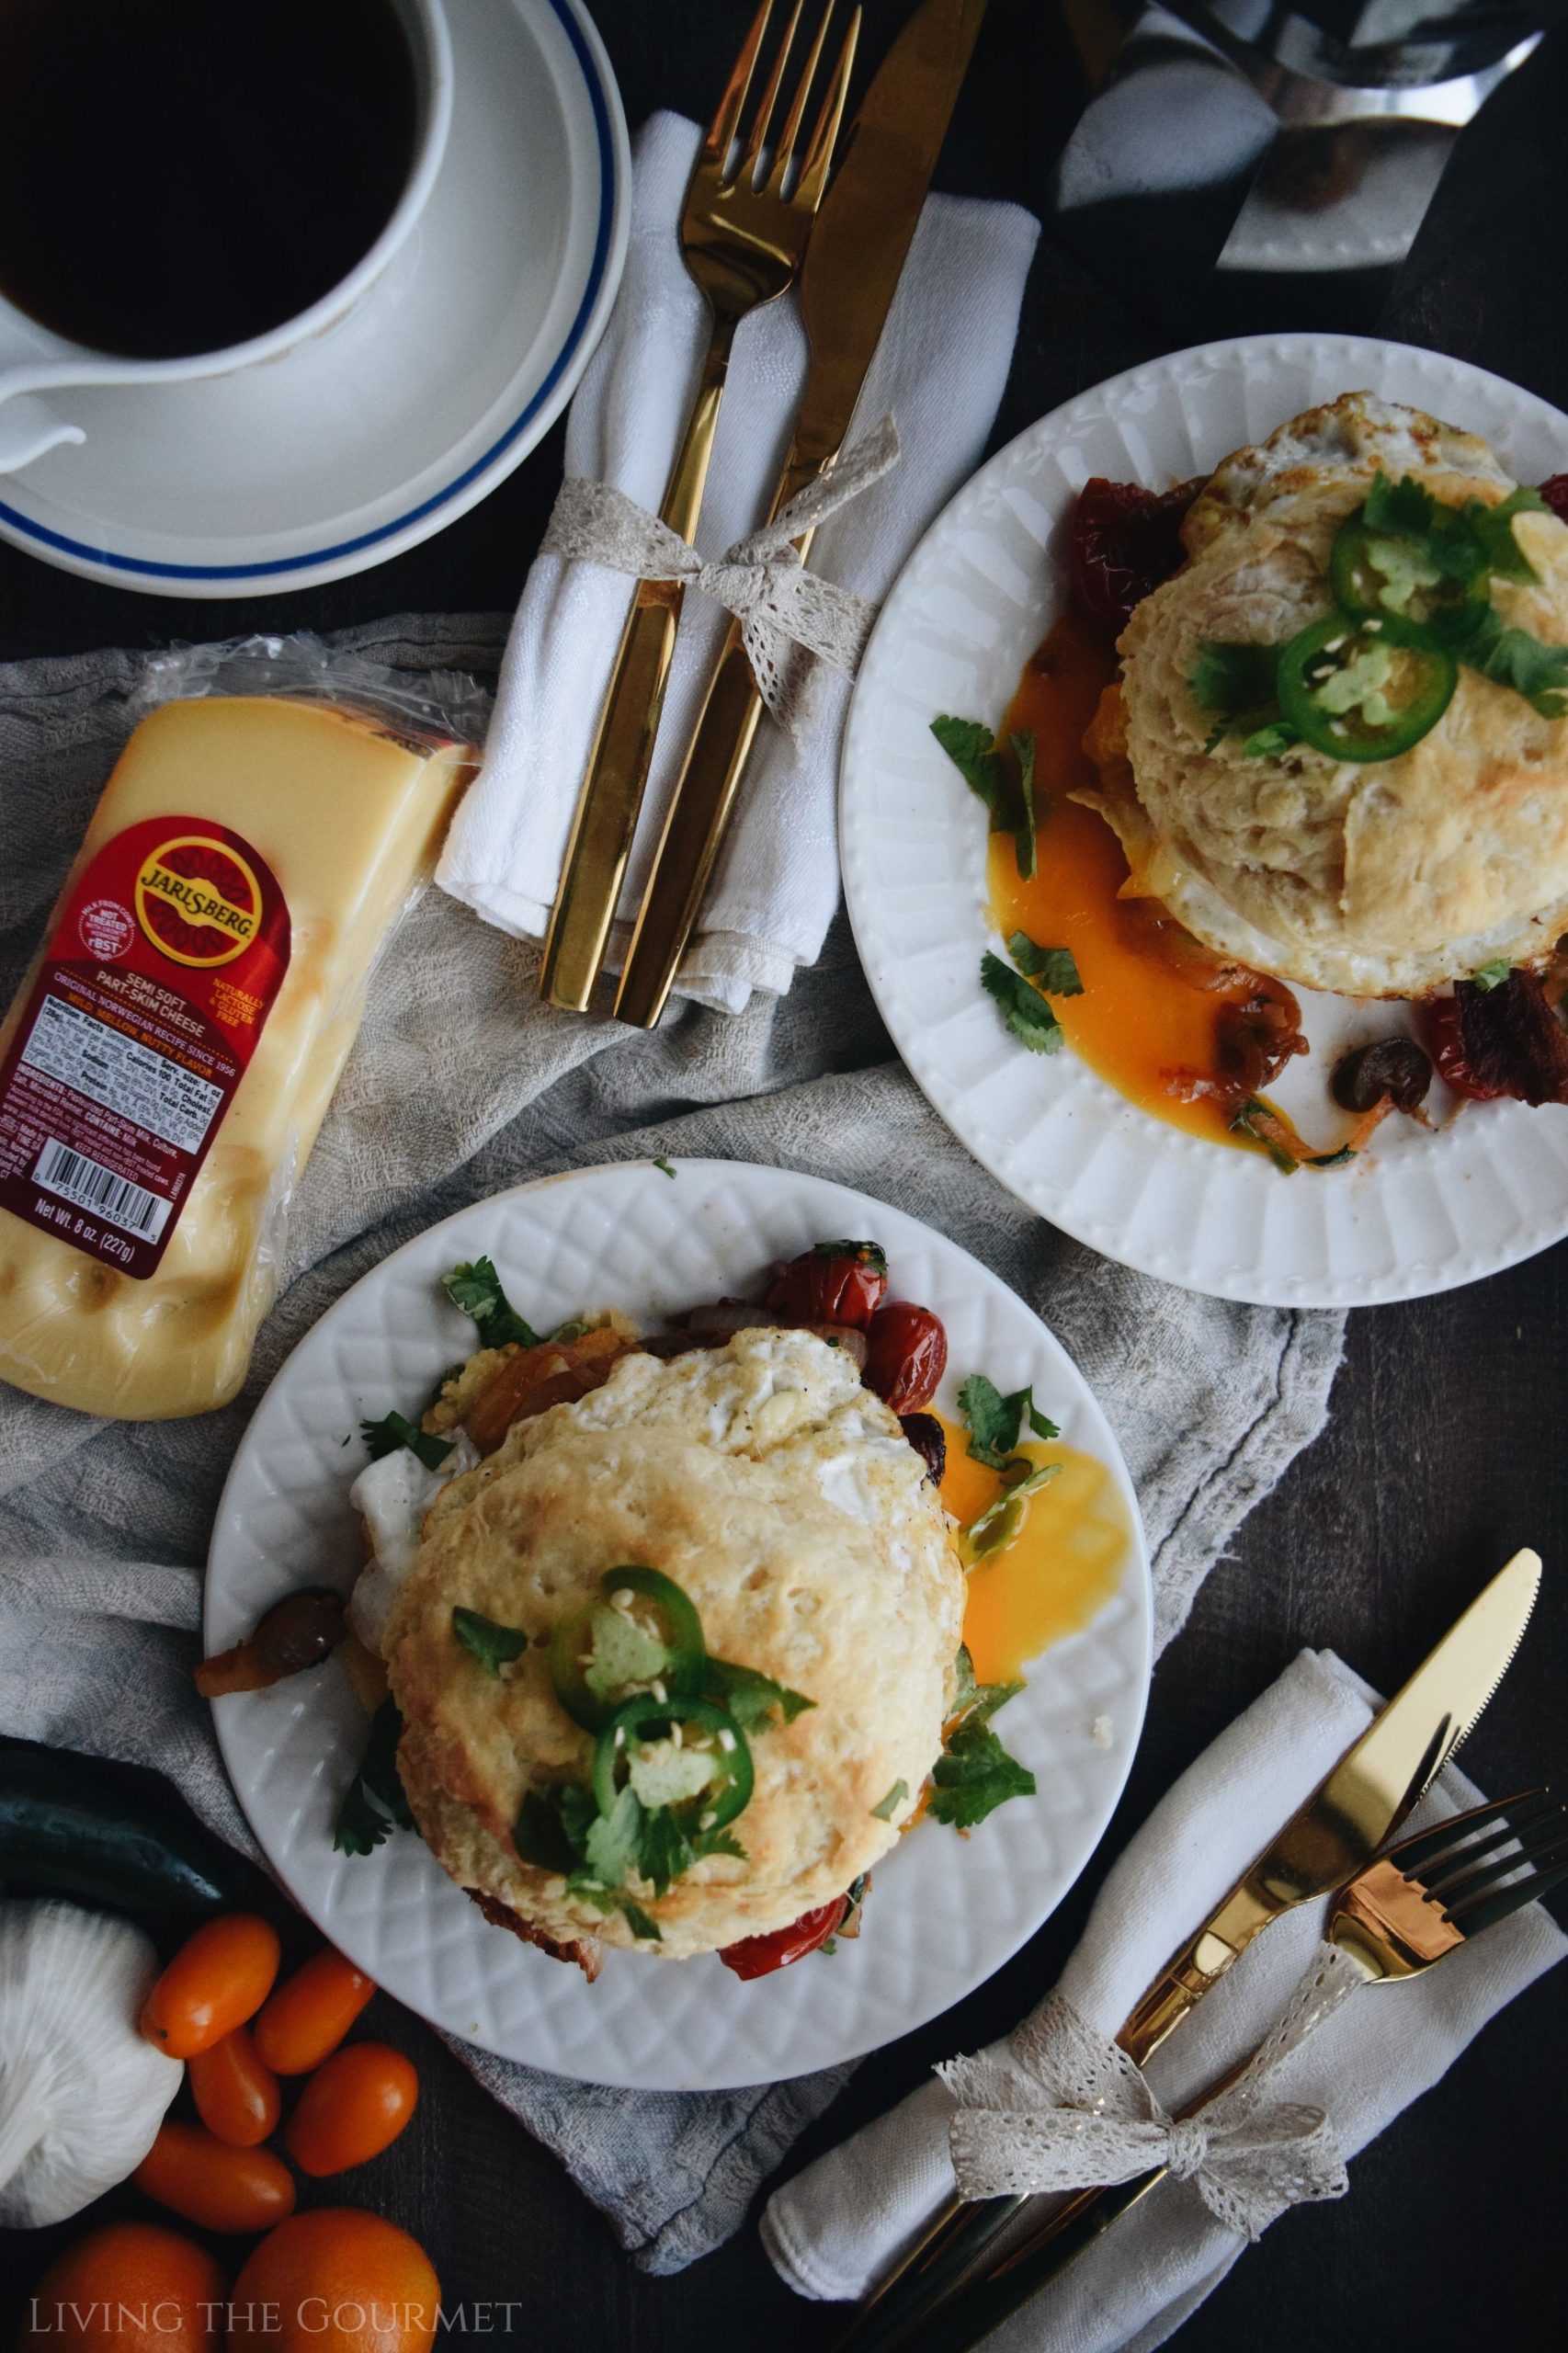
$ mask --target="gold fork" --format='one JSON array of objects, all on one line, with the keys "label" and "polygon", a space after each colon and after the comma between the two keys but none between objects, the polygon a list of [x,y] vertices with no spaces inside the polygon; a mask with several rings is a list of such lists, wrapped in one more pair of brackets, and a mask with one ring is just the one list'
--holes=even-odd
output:
[{"label": "gold fork", "polygon": [[[793,171],[807,101],[822,56],[835,0],[826,0],[767,170],[762,173],[770,126],[803,8],[796,3],[747,133],[742,138],[743,117],[774,3],[762,0],[697,159],[679,224],[683,260],[708,303],[712,325],[697,393],[660,508],[663,521],[689,543],[695,535],[734,334],[744,315],[781,296],[798,274],[840,129],[859,31],[860,9],[853,11],[798,171]],[[602,964],[650,766],[672,661],[683,595],[679,582],[639,582],[619,649],[585,778],[581,787],[541,965],[539,994],[564,1009],[586,1010]]]},{"label": "gold fork", "polygon": [[[1367,1982],[1407,1982],[1568,1877],[1568,1811],[1541,1788],[1449,1818],[1390,1848],[1339,1890],[1332,1904],[1324,1937],[1349,1957]],[[1113,2188],[1082,2191],[1053,2210],[1033,2232],[993,2257],[988,2269],[942,2273],[937,2267],[911,2285],[915,2292],[862,2313],[839,2342],[837,2353],[892,2353],[893,2348],[918,2346],[920,2353],[966,2353],[1081,2254],[1165,2177],[1164,2166]],[[1251,2056],[1178,2112],[1191,2117],[1237,2080]]]}]

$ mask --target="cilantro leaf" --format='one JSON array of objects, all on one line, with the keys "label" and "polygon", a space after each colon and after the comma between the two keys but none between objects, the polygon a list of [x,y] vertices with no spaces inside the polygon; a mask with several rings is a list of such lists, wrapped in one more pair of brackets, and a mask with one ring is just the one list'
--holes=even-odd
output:
[{"label": "cilantro leaf", "polygon": [[1529,583],[1539,576],[1518,544],[1512,527],[1515,517],[1521,512],[1550,511],[1537,490],[1522,485],[1494,507],[1471,498],[1460,511],[1469,523],[1481,550],[1487,571],[1494,575],[1514,582]]},{"label": "cilantro leaf", "polygon": [[989,728],[981,722],[942,714],[931,722],[931,733],[990,813],[992,832],[1012,830],[1012,786]]},{"label": "cilantro leaf", "polygon": [[413,1817],[396,1765],[396,1751],[403,1722],[395,1701],[388,1697],[375,1711],[362,1759],[341,1801],[335,1824],[334,1849],[349,1856],[363,1856],[376,1850],[396,1827],[413,1828]]},{"label": "cilantro leaf", "polygon": [[1269,721],[1246,736],[1243,747],[1244,755],[1250,757],[1278,757],[1301,741],[1300,732],[1290,722],[1281,718]]},{"label": "cilantro leaf", "polygon": [[528,1648],[529,1637],[523,1630],[506,1626],[465,1607],[455,1606],[451,1614],[452,1631],[457,1640],[475,1657],[489,1675],[499,1679],[502,1666],[517,1659]]},{"label": "cilantro leaf", "polygon": [[676,1169],[667,1157],[661,1155],[653,1160],[652,1165],[667,1177],[675,1179],[676,1176]]},{"label": "cilantro leaf", "polygon": [[1460,658],[1490,679],[1513,688],[1527,699],[1540,716],[1551,721],[1568,714],[1568,647],[1544,643],[1522,629],[1504,626],[1494,608],[1487,607],[1478,624],[1459,649]]},{"label": "cilantro leaf", "polygon": [[694,1858],[700,1859],[712,1855],[722,1855],[746,1860],[746,1850],[728,1829],[719,1826],[697,1834],[690,1841]]},{"label": "cilantro leaf", "polygon": [[1512,967],[1507,958],[1500,958],[1479,968],[1469,976],[1471,984],[1487,993],[1506,983],[1510,976]]},{"label": "cilantro leaf", "polygon": [[1277,701],[1277,647],[1254,642],[1203,641],[1188,684],[1199,707],[1231,719],[1244,713],[1261,710]]},{"label": "cilantro leaf", "polygon": [[979,1685],[975,1680],[971,1656],[966,1645],[960,1645],[955,1660],[957,1684],[948,1720],[949,1727],[956,1728],[961,1722],[975,1721],[983,1722],[1026,1687],[1021,1679],[1001,1684]]},{"label": "cilantro leaf", "polygon": [[1538,576],[1517,542],[1512,527],[1518,513],[1541,510],[1545,503],[1535,490],[1520,488],[1494,506],[1471,496],[1457,508],[1439,502],[1426,486],[1408,475],[1396,482],[1380,471],[1369,486],[1362,518],[1369,531],[1415,543],[1441,578],[1469,583],[1488,575],[1528,584]]},{"label": "cilantro leaf", "polygon": [[573,1783],[559,1784],[554,1794],[556,1807],[565,1834],[579,1858],[585,1852],[587,1832],[597,1816],[597,1802],[590,1789]]},{"label": "cilantro leaf", "polygon": [[1204,745],[1205,752],[1211,751],[1230,733],[1242,733],[1245,756],[1262,757],[1278,756],[1301,741],[1299,731],[1278,713],[1278,657],[1282,648],[1252,642],[1203,641],[1188,685],[1199,708],[1214,715],[1214,722]]},{"label": "cilantro leaf", "polygon": [[372,1461],[381,1460],[403,1446],[409,1449],[428,1471],[437,1471],[453,1449],[454,1441],[426,1433],[395,1409],[377,1421],[361,1420],[360,1434]]},{"label": "cilantro leaf", "polygon": [[484,1256],[455,1267],[442,1279],[452,1302],[474,1321],[482,1347],[500,1347],[515,1342],[526,1347],[538,1345],[539,1336],[508,1301],[491,1258]]},{"label": "cilantro leaf", "polygon": [[965,1533],[971,1547],[980,1557],[1012,1540],[1023,1522],[1027,1500],[1059,1474],[1062,1465],[1053,1463],[1036,1467],[1019,1481],[1006,1489],[970,1527]]},{"label": "cilantro leaf", "polygon": [[604,1886],[585,1873],[575,1873],[567,1881],[567,1893],[582,1897],[602,1914],[619,1911],[631,1927],[634,1937],[648,1941],[662,1942],[662,1932],[649,1914],[623,1891]]},{"label": "cilantro leaf", "polygon": [[928,1811],[933,1819],[961,1828],[971,1828],[1009,1799],[1037,1794],[1036,1776],[1009,1755],[983,1718],[971,1713],[950,1737],[946,1751],[935,1766]]},{"label": "cilantro leaf", "polygon": [[891,1821],[899,1805],[906,1800],[909,1794],[907,1782],[901,1779],[892,1785],[879,1803],[870,1809],[872,1816],[884,1822]]},{"label": "cilantro leaf", "polygon": [[1040,946],[1021,931],[1011,934],[1007,943],[1012,959],[1022,973],[1037,983],[1048,995],[1074,995],[1083,994],[1083,983],[1071,949]]},{"label": "cilantro leaf", "polygon": [[1301,1164],[1280,1141],[1275,1120],[1267,1105],[1255,1098],[1247,1098],[1230,1122],[1230,1131],[1245,1137],[1261,1145],[1280,1173],[1288,1176],[1296,1173]]},{"label": "cilantro leaf", "polygon": [[1018,874],[1024,880],[1033,879],[1037,870],[1038,838],[1038,822],[1034,790],[1035,739],[1032,734],[1018,733],[1011,735],[1010,741],[1020,767],[1019,803],[1019,820],[1015,828],[1016,857]]},{"label": "cilantro leaf", "polygon": [[513,1832],[514,1844],[520,1859],[527,1864],[560,1875],[569,1875],[579,1863],[581,1849],[567,1831],[560,1807],[540,1791],[530,1790],[526,1794]]},{"label": "cilantro leaf", "polygon": [[597,1814],[588,1828],[585,1843],[585,1861],[589,1871],[597,1881],[609,1888],[619,1888],[634,1867],[640,1870],[646,1820],[643,1806],[631,1787],[621,1789],[608,1815]]},{"label": "cilantro leaf", "polygon": [[1021,1425],[1026,1417],[1032,1434],[1045,1441],[1060,1436],[1059,1427],[1035,1406],[1031,1384],[1005,1397],[985,1375],[977,1373],[967,1379],[959,1391],[959,1408],[971,1435],[968,1454],[992,1470],[1004,1471],[1017,1446]]},{"label": "cilantro leaf", "polygon": [[1032,983],[1011,969],[989,950],[983,956],[980,977],[983,987],[996,1004],[1008,1031],[1033,1052],[1053,1053],[1061,1047],[1064,1034],[1052,1008]]},{"label": "cilantro leaf", "polygon": [[763,1723],[777,1707],[786,1725],[817,1703],[756,1670],[708,1655],[700,1664],[703,1693],[719,1700],[744,1731]]},{"label": "cilantro leaf", "polygon": [[1019,877],[1030,879],[1036,871],[1037,816],[1034,796],[1035,738],[1026,733],[1014,734],[1009,741],[1021,774],[1016,782],[990,729],[982,722],[943,715],[930,722],[932,733],[988,811],[990,831],[1013,834]]},{"label": "cilantro leaf", "polygon": [[836,1239],[815,1244],[811,1255],[831,1260],[847,1257],[885,1277],[889,1271],[886,1253],[879,1243],[868,1240]]}]

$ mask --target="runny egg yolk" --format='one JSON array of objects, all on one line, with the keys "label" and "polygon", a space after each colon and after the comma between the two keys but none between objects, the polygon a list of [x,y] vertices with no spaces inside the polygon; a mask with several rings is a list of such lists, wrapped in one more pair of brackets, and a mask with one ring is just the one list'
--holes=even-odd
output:
[{"label": "runny egg yolk", "polygon": [[[963,1632],[978,1682],[1012,1681],[1051,1643],[1088,1624],[1119,1586],[1131,1548],[1125,1509],[1108,1472],[1098,1460],[1058,1440],[1044,1442],[1029,1439],[1016,1449],[1032,1466],[1057,1465],[1057,1475],[1028,1499],[1017,1535],[978,1561],[969,1574]],[[966,1529],[1003,1494],[1007,1482],[968,1454],[968,1430],[941,1417],[947,1439],[947,1462],[940,1491],[943,1505]]]},{"label": "runny egg yolk", "polygon": [[1121,896],[1130,870],[1118,837],[1098,812],[1070,798],[1076,789],[1095,789],[1100,778],[1083,744],[1103,690],[1117,676],[1116,654],[1108,637],[1070,606],[1031,659],[1003,722],[1000,737],[1033,736],[1040,836],[1036,874],[1020,878],[1012,834],[993,832],[987,852],[993,919],[1005,940],[1021,931],[1038,945],[1070,949],[1082,980],[1082,994],[1051,1000],[1070,1047],[1116,1089],[1148,1112],[1210,1141],[1253,1149],[1231,1126],[1247,1089],[1230,1064],[1223,1027],[1228,1015],[1259,998],[1274,1000],[1300,1018],[1284,986],[1201,949],[1153,899]]}]

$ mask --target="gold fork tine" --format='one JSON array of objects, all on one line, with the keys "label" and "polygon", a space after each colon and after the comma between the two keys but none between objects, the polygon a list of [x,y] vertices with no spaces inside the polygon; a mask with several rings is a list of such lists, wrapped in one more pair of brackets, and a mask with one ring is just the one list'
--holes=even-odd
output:
[{"label": "gold fork tine", "polygon": [[[814,211],[820,202],[828,171],[835,154],[852,76],[862,17],[861,8],[857,6],[852,14],[806,150],[793,200]],[[789,129],[792,136],[797,127],[792,119]],[[812,64],[814,72],[816,55],[814,51]],[[801,87],[803,100],[805,82]]]},{"label": "gold fork tine", "polygon": [[784,181],[793,163],[796,144],[811,89],[813,84],[835,11],[835,0],[826,0],[803,66],[797,78],[794,94],[784,125],[779,134],[767,182],[767,188],[782,195]]},{"label": "gold fork tine", "polygon": [[751,126],[743,147],[735,176],[737,180],[748,182],[753,179],[767,143],[768,131],[800,22],[804,0],[795,0],[767,83],[759,99]]},{"label": "gold fork tine", "polygon": [[[660,516],[688,544],[695,537],[733,337],[741,319],[783,294],[798,274],[825,178],[825,166],[786,196],[783,190],[834,0],[816,0],[823,17],[791,98],[779,155],[761,186],[756,176],[795,47],[805,0],[793,0],[781,44],[756,102],[750,97],[772,16],[771,0],[764,0],[747,33],[687,186],[678,229],[683,262],[707,304],[710,328],[698,384],[666,483]],[[540,970],[539,995],[566,1010],[587,1011],[601,974],[660,722],[684,594],[680,580],[638,582],[618,648],[574,813]],[[836,123],[858,23],[856,12],[827,109]],[[737,139],[742,141],[740,162],[728,168]]]},{"label": "gold fork tine", "polygon": [[700,162],[722,170],[740,125],[758,55],[767,32],[772,11],[773,0],[763,0],[739,53],[702,144]]}]

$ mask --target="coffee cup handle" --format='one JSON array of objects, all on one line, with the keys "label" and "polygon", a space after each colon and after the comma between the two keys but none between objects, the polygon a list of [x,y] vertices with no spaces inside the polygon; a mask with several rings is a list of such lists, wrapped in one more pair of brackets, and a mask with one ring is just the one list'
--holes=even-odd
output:
[{"label": "coffee cup handle", "polygon": [[0,384],[0,475],[14,472],[30,464],[56,446],[83,443],[86,437],[84,428],[62,418],[33,392],[18,392],[7,399]]}]

